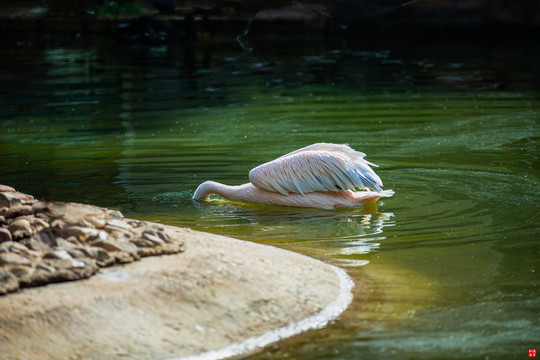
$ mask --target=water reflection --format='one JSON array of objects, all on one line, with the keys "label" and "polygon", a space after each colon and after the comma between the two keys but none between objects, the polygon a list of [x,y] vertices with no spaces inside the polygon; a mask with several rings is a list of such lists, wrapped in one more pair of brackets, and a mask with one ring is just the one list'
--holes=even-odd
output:
[{"label": "water reflection", "polygon": [[[255,45],[253,53],[243,53],[234,43],[216,42],[166,47],[126,46],[95,39],[76,43],[50,41],[31,48],[1,48],[5,70],[0,81],[5,91],[0,110],[1,181],[41,198],[86,202],[120,209],[128,216],[194,228],[279,246],[344,266],[357,283],[353,305],[333,326],[288,340],[243,358],[349,359],[518,358],[540,338],[540,329],[535,321],[540,311],[539,281],[538,210],[539,68],[538,44],[506,43],[495,49],[465,42],[458,44],[356,44],[351,40]],[[377,172],[396,195],[375,207],[330,211],[239,204],[216,199],[204,204],[190,199],[196,186],[206,179],[235,185],[246,182],[249,169],[294,149],[319,141],[344,142],[368,154],[368,159],[381,166]]]}]

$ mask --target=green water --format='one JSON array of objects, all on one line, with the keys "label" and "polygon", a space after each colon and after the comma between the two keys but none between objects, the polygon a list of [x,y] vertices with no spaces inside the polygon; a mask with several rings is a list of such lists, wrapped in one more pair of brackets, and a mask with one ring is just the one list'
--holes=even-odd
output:
[{"label": "green water", "polygon": [[[366,44],[350,40],[260,41],[253,53],[243,52],[235,42],[217,39],[196,44],[158,47],[123,45],[104,39],[28,39],[3,46],[0,109],[0,182],[41,198],[82,202],[120,209],[127,216],[183,226],[294,250],[345,268],[356,283],[353,304],[339,319],[325,329],[308,332],[239,358],[247,359],[525,359],[530,348],[540,348],[540,297],[539,186],[540,54],[536,42],[487,43],[483,42],[395,43]],[[207,179],[233,184],[245,183],[250,168],[305,145],[322,141],[349,144],[380,166],[377,170],[386,187],[397,193],[376,206],[335,211],[237,204],[217,199],[201,204],[190,199],[197,185]]]}]

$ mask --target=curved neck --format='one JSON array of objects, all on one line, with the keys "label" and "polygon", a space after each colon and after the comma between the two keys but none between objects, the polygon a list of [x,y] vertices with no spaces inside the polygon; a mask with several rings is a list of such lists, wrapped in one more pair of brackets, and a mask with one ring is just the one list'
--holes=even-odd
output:
[{"label": "curved neck", "polygon": [[234,186],[230,186],[222,184],[217,182],[211,181],[206,181],[200,185],[196,190],[192,198],[196,200],[206,199],[209,195],[214,194],[224,197],[229,199],[234,198],[235,188]]}]

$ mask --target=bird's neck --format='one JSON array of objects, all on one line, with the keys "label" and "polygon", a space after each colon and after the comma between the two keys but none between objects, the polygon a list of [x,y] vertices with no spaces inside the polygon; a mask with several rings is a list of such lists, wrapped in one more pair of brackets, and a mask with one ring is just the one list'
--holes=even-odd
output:
[{"label": "bird's neck", "polygon": [[216,182],[212,181],[207,181],[198,186],[194,194],[193,199],[197,200],[206,199],[210,194],[215,194],[228,199],[235,200],[235,195],[237,191],[236,186],[230,186]]}]

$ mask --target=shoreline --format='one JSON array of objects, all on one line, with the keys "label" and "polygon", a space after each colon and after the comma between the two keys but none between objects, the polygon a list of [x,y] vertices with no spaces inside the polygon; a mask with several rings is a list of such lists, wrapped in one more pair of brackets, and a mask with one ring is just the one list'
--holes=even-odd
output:
[{"label": "shoreline", "polygon": [[[0,346],[3,355],[11,359],[38,358],[43,359],[76,358],[95,359],[128,357],[132,359],[218,359],[244,353],[307,330],[322,327],[342,313],[352,300],[352,281],[344,271],[307,256],[274,247],[183,228],[144,222],[146,227],[159,231],[169,244],[177,244],[178,253],[151,253],[124,264],[117,262],[96,269],[95,273],[83,279],[27,288],[0,296],[0,306],[4,314],[0,321]],[[17,241],[29,238],[19,233],[8,243],[13,248],[24,247]],[[89,205],[68,203],[76,209],[94,209]],[[3,271],[9,273],[14,265],[0,264]],[[111,239],[110,244],[119,244],[127,239]],[[63,221],[69,225],[70,214],[65,213]],[[55,251],[55,246],[50,244],[48,252]],[[49,261],[45,256],[35,261]],[[123,219],[127,224],[137,220]],[[26,249],[35,255],[36,250]]]}]

